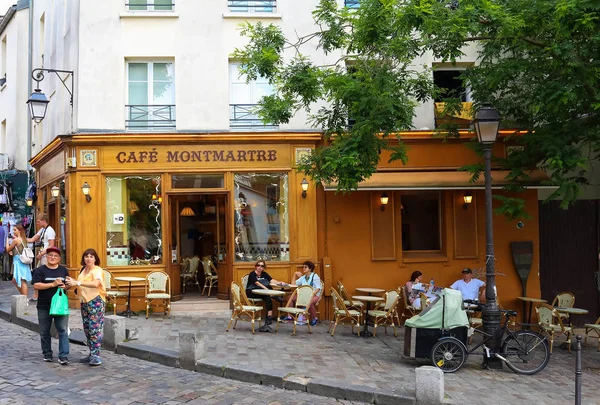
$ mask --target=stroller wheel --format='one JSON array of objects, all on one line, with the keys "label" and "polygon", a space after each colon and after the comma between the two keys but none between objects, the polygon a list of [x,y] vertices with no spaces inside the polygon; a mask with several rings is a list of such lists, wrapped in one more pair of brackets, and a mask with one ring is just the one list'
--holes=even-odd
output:
[{"label": "stroller wheel", "polygon": [[451,373],[460,369],[466,360],[467,354],[465,347],[458,339],[451,337],[445,337],[435,343],[431,350],[431,358],[433,365],[439,368],[446,373]]}]

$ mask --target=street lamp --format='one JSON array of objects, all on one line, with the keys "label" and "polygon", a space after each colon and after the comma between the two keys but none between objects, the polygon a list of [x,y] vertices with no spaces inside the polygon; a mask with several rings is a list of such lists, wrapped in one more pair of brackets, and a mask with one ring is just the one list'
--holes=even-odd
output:
[{"label": "street lamp", "polygon": [[[36,81],[36,88],[29,98],[26,103],[29,105],[31,119],[35,120],[36,123],[40,123],[45,118],[47,106],[49,101],[45,94],[41,90],[39,84],[44,78],[44,72],[55,73],[70,95],[70,105],[73,106],[73,94],[72,90],[74,87],[74,71],[39,68],[37,68],[32,71],[31,77]],[[65,82],[70,73],[71,79],[71,88],[68,87]],[[66,73],[65,78],[62,78],[59,73]]]},{"label": "street lamp", "polygon": [[[500,115],[497,110],[490,106],[484,104],[477,112],[474,120],[474,124],[478,139],[484,150],[485,168],[485,197],[486,219],[486,285],[485,294],[486,302],[482,312],[482,318],[484,331],[492,337],[489,342],[490,349],[497,353],[500,352],[500,347],[501,337],[496,333],[499,328],[501,315],[496,298],[496,286],[494,262],[493,224],[492,209],[491,172],[491,160],[493,144],[496,140],[501,119]],[[491,369],[502,369],[502,361],[494,357],[484,357],[484,365]]]}]

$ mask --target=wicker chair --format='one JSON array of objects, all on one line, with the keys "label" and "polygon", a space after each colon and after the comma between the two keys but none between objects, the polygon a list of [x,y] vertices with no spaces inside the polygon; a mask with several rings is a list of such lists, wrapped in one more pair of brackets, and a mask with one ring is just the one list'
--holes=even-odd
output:
[{"label": "wicker chair", "polygon": [[171,284],[169,275],[167,273],[160,271],[152,271],[146,277],[145,289],[146,307],[146,319],[148,319],[150,307],[155,301],[159,301],[163,305],[165,315],[170,318],[171,302]]},{"label": "wicker chair", "polygon": [[585,338],[585,344],[587,344],[587,339],[590,335],[591,332],[595,333],[595,334],[598,339],[598,346],[597,350],[600,351],[600,317],[596,320],[595,324],[586,324],[584,325],[586,337]]},{"label": "wicker chair", "polygon": [[210,296],[212,287],[218,285],[218,278],[217,271],[212,261],[208,257],[204,257],[202,261],[205,277],[205,281],[204,286],[202,290],[202,296],[208,286],[208,296]]},{"label": "wicker chair", "polygon": [[357,326],[357,333],[360,337],[360,327],[361,323],[362,313],[356,310],[352,309],[348,309],[345,304],[343,299],[335,289],[331,286],[331,295],[333,299],[334,315],[334,320],[330,324],[328,332],[330,332],[331,336],[334,336],[335,330],[340,321],[350,320],[352,328],[352,332],[354,333],[354,327]]},{"label": "wicker chair", "polygon": [[350,309],[355,309],[359,311],[360,312],[362,312],[364,305],[364,303],[359,301],[352,300],[347,293],[343,285],[339,280],[337,283],[339,294],[343,299],[345,305]]},{"label": "wicker chair", "polygon": [[[241,287],[244,291],[244,295],[247,288],[247,285],[249,276],[248,273],[241,278]],[[256,305],[256,304],[264,302],[262,298],[249,298],[248,296],[247,300],[249,301],[250,305]]]},{"label": "wicker chair", "polygon": [[311,333],[308,310],[313,297],[316,291],[309,285],[301,285],[292,294],[288,303],[289,304],[295,297],[295,307],[289,307],[287,306],[278,308],[279,315],[277,318],[276,332],[278,331],[278,327],[281,321],[281,314],[284,313],[288,314],[292,317],[294,325],[292,336],[296,335],[296,329],[299,316],[304,315],[306,319],[306,324],[308,328],[308,332]]},{"label": "wicker chair", "polygon": [[[367,318],[370,317],[373,319],[373,323],[374,329],[373,336],[376,336],[376,330],[378,326],[385,325],[391,325],[394,331],[394,336],[398,336],[396,328],[396,323],[394,319],[394,316],[396,312],[396,308],[398,304],[399,298],[397,291],[393,291],[391,292],[386,292],[384,298],[385,296],[385,306],[383,310],[371,310],[367,311]],[[399,321],[398,319],[398,327],[399,325]]]},{"label": "wicker chair", "polygon": [[421,312],[421,309],[415,307],[409,303],[408,294],[409,296],[406,286],[403,286],[398,289],[399,295],[399,301],[403,303],[403,308],[400,319],[401,324],[403,324],[405,320],[412,317]]},{"label": "wicker chair", "polygon": [[[551,305],[552,307],[573,308],[575,301],[575,297],[573,293],[569,292],[562,292],[557,294],[553,301]],[[561,312],[559,312],[561,319],[569,319],[569,314]]]},{"label": "wicker chair", "polygon": [[107,301],[113,305],[114,315],[116,315],[117,303],[118,298],[119,299],[123,297],[124,301],[123,305],[127,305],[128,298],[129,294],[127,291],[121,291],[118,283],[115,279],[113,274],[109,271],[103,268],[104,285],[107,296]]},{"label": "wicker chair", "polygon": [[572,328],[569,326],[564,326],[562,319],[558,311],[550,305],[542,303],[537,306],[536,310],[538,317],[539,325],[542,331],[549,335],[550,343],[550,353],[552,353],[554,339],[562,334],[566,335],[569,353],[571,350],[571,338]]},{"label": "wicker chair", "polygon": [[226,330],[228,332],[233,322],[233,329],[236,328],[238,320],[246,320],[251,322],[251,328],[253,335],[255,332],[255,323],[256,321],[260,322],[261,318],[260,314],[263,309],[263,306],[258,306],[250,305],[243,289],[241,289],[239,284],[235,282],[231,282],[230,295],[233,307],[231,318]]}]

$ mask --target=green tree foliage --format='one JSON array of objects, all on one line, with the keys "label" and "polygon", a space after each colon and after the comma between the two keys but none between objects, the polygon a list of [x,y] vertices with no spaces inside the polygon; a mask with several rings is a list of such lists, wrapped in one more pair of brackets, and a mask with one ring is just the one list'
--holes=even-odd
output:
[{"label": "green tree foliage", "polygon": [[[453,63],[462,57],[466,45],[477,44],[478,62],[463,73],[462,79],[470,85],[474,99],[491,103],[503,115],[503,127],[522,130],[507,138],[525,146],[495,163],[510,171],[509,178],[526,178],[526,169],[539,168],[549,171],[554,184],[560,186],[552,196],[561,196],[565,206],[577,198],[590,159],[596,159],[599,153],[600,65],[600,1],[591,0],[362,0],[358,9],[339,8],[337,0],[321,0],[313,13],[316,31],[290,41],[275,25],[245,24],[241,33],[249,38],[249,45],[234,52],[249,79],[265,76],[275,85],[276,93],[262,100],[259,106],[260,117],[273,123],[287,123],[297,109],[309,109],[312,125],[323,130],[326,142],[300,168],[318,182],[337,182],[339,191],[355,189],[359,182],[375,172],[383,149],[391,151],[391,160],[407,161],[406,147],[398,135],[399,131],[411,129],[415,106],[434,97],[445,99],[447,112],[459,112],[461,105],[455,94],[447,94],[433,85],[431,67],[414,65],[414,61],[427,52],[444,62]],[[326,65],[319,65],[302,54],[302,48],[316,46],[336,62]],[[519,203],[511,200],[504,213],[518,215]],[[457,135],[456,127],[443,128],[443,136]],[[476,177],[481,166],[474,165],[469,168]]]}]

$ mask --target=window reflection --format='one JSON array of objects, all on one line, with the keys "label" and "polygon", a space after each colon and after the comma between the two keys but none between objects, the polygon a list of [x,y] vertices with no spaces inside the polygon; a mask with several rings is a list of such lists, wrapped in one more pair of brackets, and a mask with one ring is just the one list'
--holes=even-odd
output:
[{"label": "window reflection", "polygon": [[107,266],[147,265],[162,263],[161,214],[161,205],[159,201],[151,199],[153,194],[160,195],[160,176],[126,176],[122,177],[106,177],[107,247]]},{"label": "window reflection", "polygon": [[288,173],[248,173],[234,175],[234,190],[235,200],[234,205],[235,261],[244,261],[267,260],[272,261],[289,261],[289,229],[287,201],[288,197]]}]

